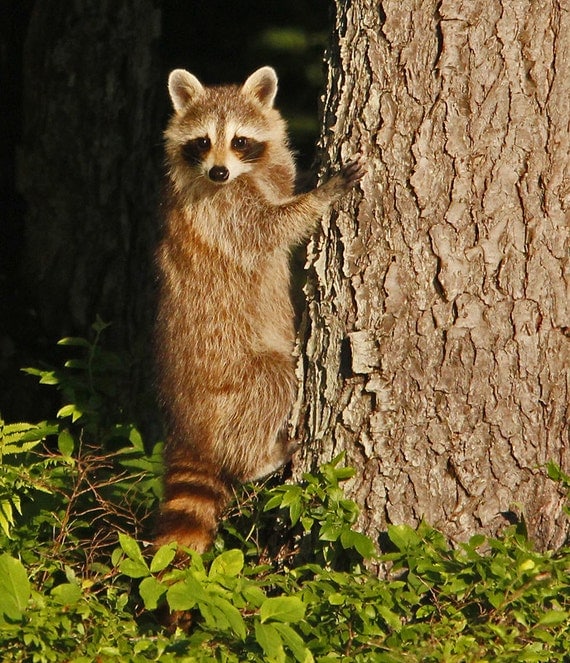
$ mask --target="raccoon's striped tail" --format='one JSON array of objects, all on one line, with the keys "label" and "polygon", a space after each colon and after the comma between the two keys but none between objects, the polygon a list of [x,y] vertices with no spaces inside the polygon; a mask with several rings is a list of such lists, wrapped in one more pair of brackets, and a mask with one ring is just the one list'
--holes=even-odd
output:
[{"label": "raccoon's striped tail", "polygon": [[185,546],[201,553],[206,551],[213,542],[221,514],[231,497],[231,480],[227,477],[221,476],[213,469],[212,465],[189,459],[178,459],[174,464],[168,464],[164,480],[164,500],[158,515],[154,542],[157,547],[175,541],[181,546]]}]

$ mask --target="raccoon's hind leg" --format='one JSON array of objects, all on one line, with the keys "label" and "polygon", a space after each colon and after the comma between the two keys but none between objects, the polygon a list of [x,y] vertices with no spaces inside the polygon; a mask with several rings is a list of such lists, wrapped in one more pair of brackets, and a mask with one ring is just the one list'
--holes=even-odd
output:
[{"label": "raccoon's hind leg", "polygon": [[251,471],[245,480],[254,480],[261,479],[271,474],[286,465],[291,459],[294,453],[300,448],[298,441],[288,439],[288,432],[285,425],[279,432],[274,441],[269,441],[265,454],[261,455],[256,465]]},{"label": "raccoon's hind leg", "polygon": [[235,388],[225,394],[224,403],[218,410],[225,413],[216,437],[220,456],[228,473],[243,482],[260,478],[269,474],[281,467],[289,461],[297,446],[288,440],[286,427],[295,392],[295,376],[291,357],[283,353],[269,351],[253,355],[241,365]]},{"label": "raccoon's hind leg", "polygon": [[220,515],[231,498],[231,479],[220,473],[220,468],[213,467],[212,461],[194,459],[189,449],[183,455],[180,451],[167,460],[164,482],[164,499],[159,513],[154,540],[156,547],[173,541],[201,553],[209,549],[215,536]]}]

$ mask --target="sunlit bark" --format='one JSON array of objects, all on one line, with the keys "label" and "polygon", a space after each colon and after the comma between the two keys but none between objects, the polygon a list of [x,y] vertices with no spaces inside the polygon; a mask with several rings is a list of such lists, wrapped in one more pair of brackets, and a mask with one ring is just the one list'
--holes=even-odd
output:
[{"label": "sunlit bark", "polygon": [[558,488],[545,476],[544,464],[552,459],[568,471],[570,464],[568,415],[570,354],[568,332],[570,192],[570,13],[556,0],[434,1],[386,0],[382,2],[338,0],[325,103],[324,161],[336,164],[362,152],[368,171],[359,191],[326,220],[309,248],[308,305],[298,371],[303,384],[293,418],[295,433],[306,441],[296,470],[303,470],[346,450],[347,462],[359,469],[349,491],[362,507],[361,526],[372,534],[383,531],[388,523],[417,523],[422,517],[457,540],[477,532],[496,533],[515,517],[522,517],[539,545],[561,545],[568,531]]}]

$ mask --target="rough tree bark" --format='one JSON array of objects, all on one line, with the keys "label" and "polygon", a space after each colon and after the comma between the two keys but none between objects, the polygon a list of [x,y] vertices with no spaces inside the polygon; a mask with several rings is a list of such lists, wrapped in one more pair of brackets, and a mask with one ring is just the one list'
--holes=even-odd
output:
[{"label": "rough tree bark", "polygon": [[135,1],[91,0],[79,3],[63,3],[52,0],[43,0],[35,4],[24,52],[24,126],[18,182],[27,204],[25,275],[37,307],[38,329],[52,337],[85,331],[98,314],[114,322],[113,331],[119,346],[132,348],[137,339],[142,341],[141,330],[150,324],[149,290],[152,279],[151,259],[157,212],[156,183],[159,179],[161,122],[156,96],[161,89],[154,45],[160,33],[160,14],[152,0]]},{"label": "rough tree bark", "polygon": [[545,476],[544,464],[550,460],[570,469],[568,413],[570,356],[568,332],[570,165],[570,12],[555,0],[428,0],[338,1],[325,100],[324,161],[336,164],[361,151],[369,169],[358,194],[323,222],[322,230],[309,245],[308,309],[298,370],[302,386],[293,416],[294,433],[307,442],[295,469],[306,470],[345,449],[348,463],[359,469],[348,491],[362,505],[362,528],[375,535],[390,523],[416,524],[422,517],[457,541],[477,532],[496,534],[515,515],[524,516],[530,533],[540,546],[560,546],[569,530],[558,488]]}]

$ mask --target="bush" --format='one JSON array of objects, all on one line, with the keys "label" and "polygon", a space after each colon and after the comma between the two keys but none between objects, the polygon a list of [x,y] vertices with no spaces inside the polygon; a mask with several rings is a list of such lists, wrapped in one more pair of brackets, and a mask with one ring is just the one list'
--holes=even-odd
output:
[{"label": "bush", "polygon": [[[28,371],[61,391],[65,402],[53,422],[0,424],[0,644],[4,661],[159,661],[377,662],[564,661],[570,648],[570,549],[537,553],[520,527],[509,528],[499,540],[477,536],[453,549],[438,531],[424,524],[415,530],[404,525],[388,527],[389,550],[380,555],[374,542],[353,529],[359,510],[342,492],[342,482],[354,473],[338,458],[303,478],[301,484],[243,486],[222,525],[213,551],[202,556],[190,551],[182,563],[171,545],[154,550],[144,543],[160,492],[160,444],[147,451],[135,426],[126,420],[117,389],[125,375],[125,362],[102,348],[99,340],[106,326],[98,320],[92,340],[66,338],[62,343],[77,355],[59,368],[45,367]],[[551,463],[546,471],[568,489],[570,479]],[[384,568],[384,578],[374,572]]]}]

